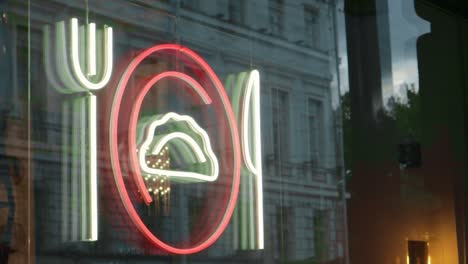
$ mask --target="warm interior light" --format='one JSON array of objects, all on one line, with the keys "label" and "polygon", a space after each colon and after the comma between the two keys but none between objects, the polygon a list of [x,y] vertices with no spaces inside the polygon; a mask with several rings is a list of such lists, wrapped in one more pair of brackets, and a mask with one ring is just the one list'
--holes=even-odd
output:
[{"label": "warm interior light", "polygon": [[[171,191],[169,178],[165,175],[153,175],[147,174],[144,178],[148,193],[152,195],[156,210],[162,211],[164,215],[169,215],[170,205],[170,189]],[[153,167],[157,167],[161,169],[169,169],[170,167],[169,149],[166,145],[160,152],[154,153],[150,153],[153,155],[146,156],[148,166]]]}]

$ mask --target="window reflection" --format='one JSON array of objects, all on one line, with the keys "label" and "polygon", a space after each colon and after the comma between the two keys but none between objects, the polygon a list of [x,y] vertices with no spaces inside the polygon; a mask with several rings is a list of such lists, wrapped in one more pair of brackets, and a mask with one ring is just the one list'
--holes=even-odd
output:
[{"label": "window reflection", "polygon": [[[318,263],[345,263],[345,216],[343,210],[345,194],[339,196],[337,182],[340,177],[340,142],[335,134],[335,124],[340,121],[331,102],[336,61],[333,55],[336,40],[333,32],[335,5],[333,1],[302,0],[295,3],[283,0],[254,1],[200,0],[135,1],[117,0],[109,4],[99,1],[31,1],[31,25],[27,26],[24,1],[10,0],[17,23],[10,38],[17,53],[12,53],[14,93],[12,103],[28,109],[33,113],[29,122],[31,141],[32,172],[35,184],[33,201],[40,209],[33,215],[37,233],[27,230],[35,244],[33,254],[37,263],[51,263],[72,260],[86,262],[127,260],[133,263],[152,261],[197,263],[211,262]],[[102,137],[109,132],[109,119],[98,119],[99,193],[99,238],[95,242],[79,241],[84,229],[89,205],[87,182],[80,180],[89,161],[83,154],[87,147],[77,150],[91,133],[86,132],[86,112],[72,107],[78,97],[90,95],[86,92],[72,95],[58,93],[47,78],[44,69],[43,39],[42,28],[60,21],[69,21],[74,16],[83,24],[111,25],[115,32],[114,76],[119,77],[126,58],[134,56],[142,49],[164,43],[180,44],[192,49],[210,64],[222,83],[228,82],[230,76],[257,69],[260,73],[261,128],[264,195],[265,249],[256,248],[256,174],[243,167],[241,171],[241,190],[236,210],[224,233],[215,244],[196,255],[184,256],[170,254],[152,246],[141,232],[131,226],[115,182],[114,172],[107,149],[109,142]],[[139,201],[139,192],[133,186],[132,167],[124,161],[122,167],[124,184],[128,184],[132,201],[143,222],[166,243],[182,247],[196,245],[212,228],[209,223],[218,221],[224,208],[213,206],[226,200],[225,189],[229,187],[225,175],[233,166],[222,160],[220,180],[213,183],[171,183],[167,199],[154,195],[155,203],[149,206]],[[217,112],[192,103],[193,97],[189,92],[176,91],[179,83],[163,82],[150,91],[142,107],[142,115],[175,111],[181,111],[197,120],[208,133],[225,130],[226,124],[215,119]],[[199,77],[203,87],[209,82],[199,69],[184,60],[179,51],[159,56],[153,56],[139,67],[129,83],[134,86],[153,73],[174,69]],[[99,103],[99,116],[104,116],[112,104],[112,89],[117,85],[113,82],[95,94]],[[220,132],[211,139],[217,146],[213,151],[227,160],[233,149],[226,144],[230,139],[227,134]],[[128,128],[123,125],[118,128],[118,151],[125,152]],[[128,106],[118,121],[125,121],[137,90],[125,94],[122,101]],[[169,187],[151,183],[145,186],[154,193],[155,188]],[[8,198],[8,189],[0,189],[6,195],[0,196],[0,204]],[[157,158],[149,155],[151,165],[160,165]],[[88,44],[82,44],[78,53],[86,54]],[[87,59],[82,54],[78,61],[85,66]],[[87,40],[83,28],[79,39]],[[71,156],[64,160],[62,150]],[[161,178],[144,177],[148,181]],[[70,142],[73,133],[79,136]],[[238,125],[242,129],[240,113]]]}]

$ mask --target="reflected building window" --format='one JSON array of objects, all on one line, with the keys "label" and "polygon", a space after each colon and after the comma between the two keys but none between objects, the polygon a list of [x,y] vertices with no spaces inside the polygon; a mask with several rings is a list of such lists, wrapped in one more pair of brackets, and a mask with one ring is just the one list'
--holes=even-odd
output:
[{"label": "reflected building window", "polygon": [[228,9],[229,15],[229,20],[232,24],[239,25],[243,25],[245,21],[244,22],[245,6],[245,0],[230,0],[229,3]]},{"label": "reflected building window", "polygon": [[308,148],[309,158],[308,165],[314,168],[320,167],[320,158],[323,153],[323,148],[322,144],[323,140],[323,117],[322,104],[319,100],[313,99],[308,99]]},{"label": "reflected building window", "polygon": [[276,208],[277,234],[277,248],[278,256],[282,260],[286,260],[291,258],[294,256],[291,256],[294,250],[294,240],[295,236],[294,232],[295,226],[294,219],[294,212],[292,208],[287,206],[279,206]]},{"label": "reflected building window", "polygon": [[199,10],[199,1],[197,0],[180,0],[180,6],[185,9],[193,11],[195,11]]},{"label": "reflected building window", "polygon": [[273,152],[274,164],[278,166],[285,165],[283,164],[288,158],[288,143],[289,135],[288,131],[289,125],[289,93],[286,91],[278,89],[272,89],[272,119],[273,128],[272,126],[273,140]]},{"label": "reflected building window", "polygon": [[323,210],[315,210],[313,219],[314,231],[314,255],[316,260],[321,261],[326,260],[328,251],[328,242],[327,238],[328,222],[328,216],[327,211]]},{"label": "reflected building window", "polygon": [[319,48],[320,38],[320,31],[319,14],[319,10],[316,8],[311,6],[305,5],[304,8],[304,23],[305,33],[306,43],[310,46],[314,48]]},{"label": "reflected building window", "polygon": [[271,31],[273,35],[280,35],[283,33],[284,17],[284,0],[270,0],[269,3],[269,22],[271,26]]}]

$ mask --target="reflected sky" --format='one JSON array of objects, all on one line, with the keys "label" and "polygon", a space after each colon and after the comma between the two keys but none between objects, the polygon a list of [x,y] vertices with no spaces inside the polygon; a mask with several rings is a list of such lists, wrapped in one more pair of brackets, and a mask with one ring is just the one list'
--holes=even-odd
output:
[{"label": "reflected sky", "polygon": [[390,28],[393,80],[394,88],[393,92],[401,96],[402,89],[406,83],[409,85],[414,84],[417,91],[418,90],[419,84],[416,43],[417,38],[426,33],[430,32],[430,23],[418,17],[415,12],[413,0],[387,0],[389,5],[389,14]]},{"label": "reflected sky", "polygon": [[[416,42],[418,37],[426,33],[430,32],[430,23],[418,17],[416,14],[413,0],[376,0],[379,1],[386,1],[388,6],[389,14],[388,18],[389,22],[390,41],[392,72],[393,90],[386,89],[383,93],[384,100],[392,96],[402,97],[404,94],[404,88],[413,85],[417,91],[419,85],[418,76],[418,72]],[[341,80],[341,94],[349,90],[346,42],[344,9],[344,1],[340,0],[338,5],[339,11],[338,21],[339,33],[339,52],[341,60],[340,68]],[[379,27],[383,26],[379,24]]]}]

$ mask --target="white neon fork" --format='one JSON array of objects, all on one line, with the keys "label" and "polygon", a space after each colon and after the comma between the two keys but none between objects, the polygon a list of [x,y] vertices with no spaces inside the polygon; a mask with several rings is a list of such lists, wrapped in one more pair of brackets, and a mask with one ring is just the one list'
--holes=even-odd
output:
[{"label": "white neon fork", "polygon": [[[81,111],[80,119],[87,122],[73,122],[73,131],[86,131],[85,143],[81,141],[81,147],[86,146],[86,169],[81,170],[81,177],[82,187],[88,184],[89,188],[85,193],[89,193],[89,201],[82,199],[82,211],[81,215],[82,229],[81,240],[96,241],[98,236],[97,167],[97,103],[96,96],[91,92],[99,90],[106,86],[111,77],[113,64],[113,31],[111,27],[103,26],[103,37],[97,36],[95,23],[89,23],[84,27],[79,28],[78,19],[72,18],[70,22],[70,33],[69,50],[67,46],[67,36],[64,21],[57,22],[55,26],[55,57],[51,53],[51,36],[49,27],[44,27],[44,58],[46,74],[50,84],[60,93],[71,94],[85,92],[85,97],[80,99],[83,104],[75,104]],[[86,50],[86,55],[82,59],[86,66],[86,74],[83,73],[80,61],[80,48]],[[64,133],[68,132],[68,122],[64,112]],[[103,54],[101,60],[96,60],[99,48]],[[66,175],[68,171],[65,163],[61,171]],[[68,146],[63,146],[64,155],[68,155]],[[77,169],[79,164],[73,164],[72,168]],[[69,141],[68,135],[64,135],[64,140]],[[102,41],[100,48],[97,44],[98,40]],[[98,65],[102,69],[98,76]],[[88,204],[90,211],[84,211]],[[85,36],[85,40],[80,39],[80,35]],[[82,111],[86,111],[86,117]],[[85,162],[81,159],[81,165]],[[65,109],[68,104],[64,104]],[[87,230],[87,225],[91,227]],[[67,161],[68,157],[63,159]]]}]

